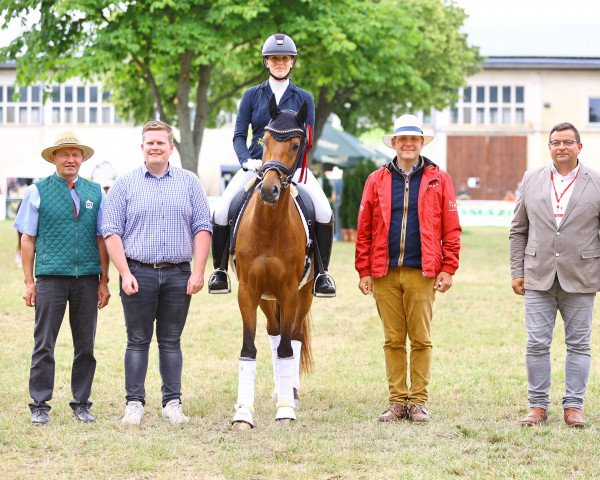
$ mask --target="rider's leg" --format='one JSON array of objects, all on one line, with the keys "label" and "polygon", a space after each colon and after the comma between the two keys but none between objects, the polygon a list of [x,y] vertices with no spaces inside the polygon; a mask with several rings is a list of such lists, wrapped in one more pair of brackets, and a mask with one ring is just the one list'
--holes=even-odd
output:
[{"label": "rider's leg", "polygon": [[[315,234],[315,241],[317,245],[322,267],[319,271],[315,278],[313,295],[324,297],[332,297],[336,295],[336,290],[335,283],[328,272],[328,268],[331,255],[334,230],[333,226],[334,224],[333,213],[329,202],[320,185],[309,169],[305,188],[309,192],[315,208],[316,222],[314,230]],[[315,260],[315,268],[319,268],[319,262]],[[293,179],[298,182],[298,171]],[[315,255],[317,255],[317,249],[315,249]]]},{"label": "rider's leg", "polygon": [[255,176],[254,172],[247,172],[240,169],[234,176],[223,193],[215,209],[213,216],[213,225],[212,248],[213,263],[215,270],[210,276],[208,284],[208,293],[227,293],[231,292],[229,278],[227,272],[227,267],[228,258],[224,259],[225,253],[229,246],[230,228],[228,221],[228,217],[230,205],[236,194],[245,187],[248,182]]}]

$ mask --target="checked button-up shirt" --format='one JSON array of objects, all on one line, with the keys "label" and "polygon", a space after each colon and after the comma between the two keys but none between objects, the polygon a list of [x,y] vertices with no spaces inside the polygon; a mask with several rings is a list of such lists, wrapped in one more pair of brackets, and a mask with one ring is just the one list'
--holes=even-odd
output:
[{"label": "checked button-up shirt", "polygon": [[163,262],[178,263],[191,261],[193,254],[193,239],[197,232],[204,230],[212,233],[208,200],[198,177],[194,173],[170,165],[164,176],[157,177],[150,173],[144,165],[118,178],[112,186],[107,199],[102,224],[102,233],[105,238],[114,234],[121,237],[126,257],[144,263],[158,263]]}]

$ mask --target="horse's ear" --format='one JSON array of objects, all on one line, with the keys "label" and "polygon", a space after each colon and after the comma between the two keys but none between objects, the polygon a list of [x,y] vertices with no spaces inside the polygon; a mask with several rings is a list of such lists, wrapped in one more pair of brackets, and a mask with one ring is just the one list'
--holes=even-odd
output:
[{"label": "horse's ear", "polygon": [[306,100],[304,100],[296,116],[296,118],[299,122],[300,124],[304,125],[306,121],[308,114],[308,104]]},{"label": "horse's ear", "polygon": [[279,108],[274,94],[272,94],[270,98],[269,105],[269,110],[270,118],[272,119],[276,117],[281,111]]}]

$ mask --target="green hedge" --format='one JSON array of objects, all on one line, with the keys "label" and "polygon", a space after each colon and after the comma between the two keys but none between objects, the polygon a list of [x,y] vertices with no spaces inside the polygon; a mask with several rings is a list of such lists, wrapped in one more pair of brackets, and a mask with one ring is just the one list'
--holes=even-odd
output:
[{"label": "green hedge", "polygon": [[343,177],[343,187],[339,212],[341,228],[347,228],[356,229],[358,213],[364,185],[369,174],[377,168],[374,162],[370,160],[365,161],[357,164],[353,167],[344,170]]}]

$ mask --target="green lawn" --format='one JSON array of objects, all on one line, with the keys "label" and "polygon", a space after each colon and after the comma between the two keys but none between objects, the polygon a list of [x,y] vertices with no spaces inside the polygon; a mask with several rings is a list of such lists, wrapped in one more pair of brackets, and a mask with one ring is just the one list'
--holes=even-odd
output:
[{"label": "green lawn", "polygon": [[564,426],[560,404],[564,380],[564,353],[562,323],[558,323],[553,354],[552,406],[547,426],[523,429],[518,422],[527,411],[524,360],[523,301],[510,290],[507,229],[498,228],[466,229],[460,267],[450,292],[437,296],[433,326],[434,352],[430,405],[433,419],[427,426],[408,423],[380,424],[375,419],[386,408],[387,390],[383,361],[382,332],[373,299],[360,295],[353,266],[354,244],[336,243],[331,270],[338,284],[336,299],[315,299],[313,306],[315,372],[303,378],[298,422],[284,428],[274,422],[275,409],[269,397],[272,387],[268,341],[262,316],[259,324],[256,429],[245,432],[234,432],[229,425],[237,390],[237,359],[241,346],[241,323],[235,295],[210,297],[205,290],[194,297],[184,336],[184,411],[192,418],[188,425],[173,427],[160,419],[160,388],[156,344],[152,346],[147,383],[147,410],[141,428],[125,428],[119,423],[124,410],[123,361],[125,334],[114,269],[111,284],[113,297],[109,306],[100,312],[96,346],[97,370],[93,393],[95,424],[79,425],[70,416],[70,367],[72,352],[68,323],[62,329],[57,347],[57,371],[51,425],[36,428],[29,424],[28,370],[32,345],[33,311],[22,302],[22,273],[14,264],[16,236],[8,221],[0,223],[0,262],[3,268],[0,289],[0,390],[0,479],[95,479],[152,479],[207,478],[272,479],[513,478],[588,478],[599,476],[600,358],[598,331],[594,332],[592,368],[585,411],[589,427],[580,431]]}]

